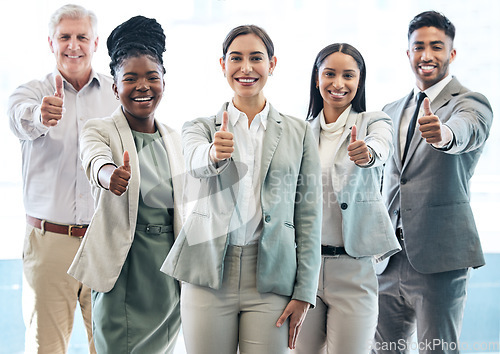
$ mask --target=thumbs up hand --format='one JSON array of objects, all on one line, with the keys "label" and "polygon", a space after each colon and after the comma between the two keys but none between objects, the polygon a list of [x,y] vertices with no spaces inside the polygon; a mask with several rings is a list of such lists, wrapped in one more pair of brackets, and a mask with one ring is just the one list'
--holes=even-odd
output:
[{"label": "thumbs up hand", "polygon": [[109,189],[114,195],[121,196],[128,188],[129,180],[131,176],[130,160],[128,151],[125,151],[123,155],[123,164],[117,168],[115,168],[110,177],[109,182]]},{"label": "thumbs up hand", "polygon": [[221,129],[215,133],[214,138],[213,144],[210,150],[210,157],[211,161],[215,163],[230,158],[234,151],[234,147],[233,134],[228,131],[228,114],[226,111],[223,113],[223,117]]},{"label": "thumbs up hand", "polygon": [[364,140],[357,140],[357,129],[354,124],[351,129],[351,136],[350,143],[347,148],[349,157],[351,161],[360,166],[363,166],[367,164],[371,161],[371,155],[369,149]]},{"label": "thumbs up hand", "polygon": [[430,102],[428,98],[425,98],[423,102],[424,116],[418,120],[419,125],[419,129],[421,133],[422,138],[426,139],[426,143],[431,144],[437,148],[441,148],[448,144],[453,138],[453,133],[450,128],[442,124],[438,116],[434,115],[430,107]]},{"label": "thumbs up hand", "polygon": [[438,117],[432,113],[430,106],[430,100],[426,97],[423,102],[424,116],[418,119],[419,127],[421,134],[422,138],[424,138],[428,144],[432,144],[441,143],[442,139],[441,123]]},{"label": "thumbs up hand", "polygon": [[64,112],[63,103],[64,93],[62,76],[58,75],[55,78],[55,82],[56,90],[53,96],[46,96],[42,99],[41,110],[41,121],[45,126],[50,127],[56,126],[61,118]]}]

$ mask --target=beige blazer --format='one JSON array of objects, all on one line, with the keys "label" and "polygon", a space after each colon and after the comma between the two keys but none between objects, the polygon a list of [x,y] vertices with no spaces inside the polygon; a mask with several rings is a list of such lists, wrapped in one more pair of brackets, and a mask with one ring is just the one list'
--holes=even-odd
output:
[{"label": "beige blazer", "polygon": [[[127,121],[119,107],[110,118],[98,119],[92,119],[85,124],[80,141],[80,149],[83,166],[90,182],[95,202],[95,212],[81,245],[68,271],[70,275],[94,290],[101,292],[107,292],[112,289],[120,273],[134,239],[137,218],[140,182],[140,173],[138,157],[132,133]],[[182,201],[184,178],[184,162],[182,156],[180,137],[175,131],[155,120],[156,124],[165,144],[171,169],[174,197],[174,235],[177,236],[181,228],[183,215]],[[128,190],[121,196],[117,196],[100,186],[97,175],[100,168],[106,164],[122,165],[123,153],[126,149],[130,154],[131,177]]]}]

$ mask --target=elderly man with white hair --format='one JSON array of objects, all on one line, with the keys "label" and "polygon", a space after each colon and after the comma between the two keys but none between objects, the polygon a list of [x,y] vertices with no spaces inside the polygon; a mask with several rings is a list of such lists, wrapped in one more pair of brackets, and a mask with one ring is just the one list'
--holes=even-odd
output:
[{"label": "elderly man with white hair", "polygon": [[109,116],[119,104],[113,95],[111,78],[97,73],[92,69],[92,57],[98,46],[97,21],[94,13],[78,5],[65,5],[55,11],[50,20],[48,43],[57,63],[55,70],[40,80],[34,80],[18,87],[9,99],[8,112],[11,130],[20,140],[22,152],[23,195],[27,221],[23,255],[23,312],[26,329],[25,353],[66,353],[72,330],[76,304],[80,304],[88,335],[90,352],[95,353],[92,336],[90,290],[66,273],[78,249],[94,211],[94,202],[79,157],[79,136],[84,123],[91,118]]}]

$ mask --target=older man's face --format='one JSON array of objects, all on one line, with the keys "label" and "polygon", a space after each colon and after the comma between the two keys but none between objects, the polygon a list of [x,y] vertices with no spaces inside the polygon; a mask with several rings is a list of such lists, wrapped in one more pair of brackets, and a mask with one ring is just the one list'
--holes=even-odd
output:
[{"label": "older man's face", "polygon": [[91,63],[93,55],[97,48],[98,38],[94,36],[89,18],[76,19],[66,18],[60,21],[52,38],[49,37],[49,45],[56,58],[57,66],[59,70],[67,80],[81,80],[89,77],[91,70]]}]

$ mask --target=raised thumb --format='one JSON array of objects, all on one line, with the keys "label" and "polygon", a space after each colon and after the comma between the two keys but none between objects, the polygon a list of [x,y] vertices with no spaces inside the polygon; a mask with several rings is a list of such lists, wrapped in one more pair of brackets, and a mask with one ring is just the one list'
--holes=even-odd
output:
[{"label": "raised thumb", "polygon": [[429,116],[433,115],[430,105],[430,101],[428,97],[427,97],[423,100],[423,104],[424,114],[425,116]]},{"label": "raised thumb", "polygon": [[60,75],[56,75],[55,78],[55,82],[56,90],[54,95],[62,99],[64,96],[63,85],[63,81],[61,76]]},{"label": "raised thumb", "polygon": [[224,111],[223,114],[222,122],[221,131],[227,131],[228,127],[228,115],[227,111]]},{"label": "raised thumb", "polygon": [[123,164],[124,168],[128,171],[130,171],[130,160],[128,151],[124,151],[123,158]]},{"label": "raised thumb", "polygon": [[354,143],[357,139],[357,129],[355,125],[353,125],[351,129],[351,138],[350,143]]}]

